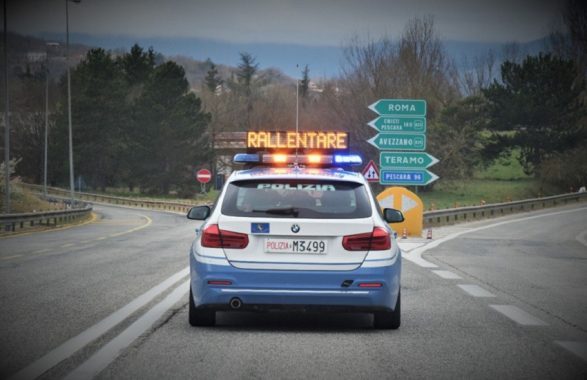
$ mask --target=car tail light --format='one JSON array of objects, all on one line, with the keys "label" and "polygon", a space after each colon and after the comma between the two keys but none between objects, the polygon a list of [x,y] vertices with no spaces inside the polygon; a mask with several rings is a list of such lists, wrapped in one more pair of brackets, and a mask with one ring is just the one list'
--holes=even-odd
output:
[{"label": "car tail light", "polygon": [[387,250],[391,248],[391,240],[389,232],[385,229],[380,227],[375,227],[373,230],[370,250]]},{"label": "car tail light", "polygon": [[380,250],[387,250],[391,248],[391,239],[387,230],[380,227],[375,227],[372,232],[353,235],[344,236],[342,244],[345,249],[349,251],[357,251]]},{"label": "car tail light", "polygon": [[228,280],[209,280],[207,281],[208,285],[224,285],[229,286],[227,285],[232,285],[232,281]]},{"label": "car tail light", "polygon": [[248,235],[241,233],[224,230],[221,230],[216,223],[207,227],[203,232],[201,242],[202,246],[212,248],[223,248],[244,249],[248,244]]}]

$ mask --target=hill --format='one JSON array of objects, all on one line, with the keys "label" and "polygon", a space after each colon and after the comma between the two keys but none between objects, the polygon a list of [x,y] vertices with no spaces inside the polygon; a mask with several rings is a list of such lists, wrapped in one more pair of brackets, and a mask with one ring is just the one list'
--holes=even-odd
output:
[{"label": "hill", "polygon": [[[26,36],[9,32],[8,37],[9,59],[10,74],[14,77],[28,69],[35,70],[40,70],[45,61],[45,55],[49,49],[51,76],[56,77],[61,76],[66,70],[65,57],[65,46],[61,35],[50,35],[46,39],[32,36]],[[200,90],[205,77],[213,62],[209,59],[200,60],[183,54],[171,55],[166,55],[154,47],[155,53],[161,53],[160,60],[172,60],[181,65],[184,69],[191,88],[196,91]],[[129,45],[121,45],[109,43],[101,44],[97,41],[89,44],[81,43],[70,44],[70,57],[72,65],[76,64],[86,55],[87,51],[93,48],[100,47],[110,51],[113,56],[121,55],[129,50],[133,43],[137,43],[144,48],[148,48],[154,45],[128,41]],[[259,69],[259,74],[272,83],[295,83],[293,79],[285,74],[280,69],[273,67]],[[238,70],[235,66],[214,62],[221,78],[227,79]],[[58,41],[59,46],[47,48],[47,42]],[[235,53],[234,63],[238,63],[239,55]]]}]

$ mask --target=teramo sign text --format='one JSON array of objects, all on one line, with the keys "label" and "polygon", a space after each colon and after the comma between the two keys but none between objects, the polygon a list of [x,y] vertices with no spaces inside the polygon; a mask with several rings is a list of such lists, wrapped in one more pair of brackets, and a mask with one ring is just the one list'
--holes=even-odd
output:
[{"label": "teramo sign text", "polygon": [[301,148],[304,149],[348,149],[348,134],[345,132],[312,132],[306,131],[302,132],[278,131],[248,131],[246,143],[247,148],[291,149]]}]

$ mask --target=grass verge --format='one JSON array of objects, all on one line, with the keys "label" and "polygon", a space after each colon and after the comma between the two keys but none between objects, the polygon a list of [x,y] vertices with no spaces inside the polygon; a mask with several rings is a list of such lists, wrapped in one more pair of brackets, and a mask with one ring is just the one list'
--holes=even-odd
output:
[{"label": "grass verge", "polygon": [[442,209],[478,205],[505,202],[539,197],[558,194],[559,193],[555,188],[541,184],[539,180],[533,179],[504,180],[486,179],[471,179],[469,180],[442,180],[435,186],[433,191],[427,192],[421,192],[418,194],[424,203],[425,210]]},{"label": "grass verge", "polygon": [[110,196],[122,197],[153,201],[162,201],[186,203],[196,204],[205,203],[213,203],[217,197],[219,192],[215,190],[211,190],[203,194],[199,193],[190,198],[182,198],[175,195],[160,195],[144,194],[137,191],[131,192],[126,189],[116,188],[107,188],[104,192],[96,190],[84,190],[85,192]]},{"label": "grass verge", "polygon": [[[12,185],[11,188],[10,214],[36,212],[61,210],[65,209],[65,205],[61,203],[49,202],[44,200],[27,190],[17,185]],[[3,191],[0,195],[0,210],[4,210],[4,194]]]}]

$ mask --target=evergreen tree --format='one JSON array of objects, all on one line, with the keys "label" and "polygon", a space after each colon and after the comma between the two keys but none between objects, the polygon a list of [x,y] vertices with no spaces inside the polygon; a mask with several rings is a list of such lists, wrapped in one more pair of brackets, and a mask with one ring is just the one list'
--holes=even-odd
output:
[{"label": "evergreen tree", "polygon": [[141,160],[139,154],[141,147],[139,142],[142,135],[142,127],[137,119],[142,111],[136,106],[137,101],[142,95],[146,83],[151,76],[155,68],[158,56],[151,47],[146,51],[138,45],[134,44],[129,52],[120,57],[117,61],[128,86],[126,94],[126,107],[129,120],[122,137],[125,148],[121,154],[120,158],[123,163],[120,178],[128,186],[130,191],[133,191],[136,186],[140,184],[141,179],[139,174],[140,170]]},{"label": "evergreen tree", "polygon": [[466,179],[471,178],[475,169],[483,163],[482,152],[484,144],[485,119],[481,113],[486,102],[482,96],[470,96],[452,104],[443,109],[437,120],[431,120],[428,124],[428,150],[441,161],[434,168],[434,172],[443,178]]},{"label": "evergreen tree", "polygon": [[146,83],[144,91],[137,103],[137,120],[142,132],[139,138],[139,157],[140,167],[138,171],[141,179],[141,187],[153,192],[167,194],[172,188],[183,189],[194,185],[192,167],[201,162],[206,162],[206,158],[209,153],[208,135],[204,132],[211,117],[202,111],[200,99],[190,92],[183,68],[173,62],[169,61],[155,68],[149,79]]},{"label": "evergreen tree", "polygon": [[585,140],[585,128],[579,122],[585,114],[585,109],[580,95],[585,88],[585,79],[578,79],[576,66],[573,61],[542,54],[537,56],[529,56],[520,64],[507,61],[502,64],[501,70],[502,84],[496,81],[482,92],[488,101],[487,114],[490,121],[488,127],[494,132],[492,143],[488,145],[486,150],[495,153],[513,147],[520,147],[521,151],[520,161],[527,174],[534,173],[535,169],[552,154],[574,148],[578,144]]},{"label": "evergreen tree", "polygon": [[302,72],[302,79],[300,82],[300,86],[299,90],[300,92],[300,96],[304,99],[307,97],[309,89],[310,78],[309,77],[309,70],[308,65],[305,65],[305,66]]},{"label": "evergreen tree", "polygon": [[[102,49],[92,49],[72,72],[72,126],[74,157],[74,167],[76,178],[81,175],[88,184],[94,187],[103,188],[114,185],[121,172],[121,154],[126,148],[123,143],[123,134],[128,122],[128,114],[125,100],[127,89],[123,75],[109,53]],[[67,108],[62,106],[57,117],[56,127],[52,134],[53,145],[50,151],[53,157],[49,162],[65,184],[69,174],[67,153],[68,149],[68,121]],[[67,98],[66,80],[61,80],[62,100]]]},{"label": "evergreen tree", "polygon": [[250,54],[246,52],[240,52],[241,62],[238,66],[237,79],[238,83],[246,96],[249,96],[251,93],[251,88],[254,77],[258,70],[258,63],[255,62],[255,58]]},{"label": "evergreen tree", "polygon": [[217,90],[218,86],[222,84],[222,80],[218,75],[218,71],[215,64],[211,62],[210,63],[210,68],[207,72],[207,74],[205,78],[205,84],[208,89],[210,92],[214,92]]},{"label": "evergreen tree", "polygon": [[144,83],[152,71],[155,65],[155,54],[152,48],[145,52],[138,44],[134,44],[131,48],[130,52],[122,56],[118,61],[122,69],[124,77],[130,85],[135,85]]}]

